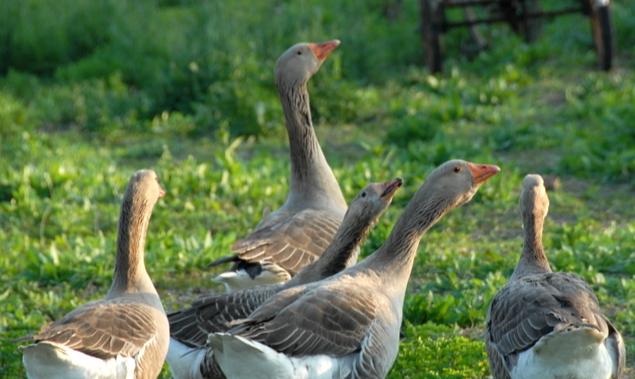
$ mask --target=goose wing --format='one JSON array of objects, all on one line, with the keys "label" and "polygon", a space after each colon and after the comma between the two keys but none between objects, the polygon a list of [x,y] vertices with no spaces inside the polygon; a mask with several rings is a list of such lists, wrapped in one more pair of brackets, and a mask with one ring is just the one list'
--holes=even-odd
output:
[{"label": "goose wing", "polygon": [[332,284],[299,286],[283,291],[255,311],[245,320],[237,324],[230,332],[263,343],[280,352],[293,356],[324,354],[339,356],[359,351],[372,325],[378,310],[378,305],[373,297],[366,294],[362,291],[352,291],[336,282]]},{"label": "goose wing", "polygon": [[141,304],[104,301],[88,304],[73,311],[61,319],[45,327],[34,337],[34,341],[48,341],[57,343],[98,358],[107,359],[118,356],[131,357],[147,349],[149,345],[157,342],[158,333],[158,326],[155,316],[157,310],[149,306]]},{"label": "goose wing", "polygon": [[[546,274],[533,275],[508,283],[495,297],[488,312],[487,331],[487,345],[492,369],[508,374],[516,363],[518,354],[532,347],[544,336],[552,332],[567,329],[583,327],[592,327],[608,336],[609,327],[600,310],[597,298],[585,282],[573,274],[561,273],[544,273]],[[497,378],[507,377],[501,373]]]},{"label": "goose wing", "polygon": [[225,294],[207,296],[195,301],[190,308],[169,314],[170,332],[172,337],[192,347],[201,347],[205,345],[209,333],[227,331],[230,327],[230,323],[248,316],[258,307],[277,292],[280,287],[275,286],[264,286],[237,291]]},{"label": "goose wing", "polygon": [[251,262],[269,261],[276,264],[293,275],[303,267],[316,260],[327,249],[341,222],[341,218],[326,210],[306,209],[286,218],[274,217],[273,221],[264,223],[248,236],[234,243],[232,250],[240,260]]}]

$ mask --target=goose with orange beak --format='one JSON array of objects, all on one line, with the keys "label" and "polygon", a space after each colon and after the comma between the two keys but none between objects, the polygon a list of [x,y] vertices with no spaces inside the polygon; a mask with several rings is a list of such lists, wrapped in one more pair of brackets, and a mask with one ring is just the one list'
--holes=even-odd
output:
[{"label": "goose with orange beak", "polygon": [[275,69],[276,82],[284,113],[289,141],[291,170],[287,198],[282,207],[264,217],[251,234],[237,241],[232,247],[233,254],[211,263],[210,267],[232,262],[232,269],[217,276],[216,280],[223,283],[228,291],[269,284],[285,282],[295,275],[304,267],[318,259],[321,253],[328,247],[347,210],[347,206],[337,181],[323,153],[313,127],[307,85],[310,78],[316,73],[327,58],[340,44],[339,39],[321,43],[298,43],[283,53],[277,61]]}]

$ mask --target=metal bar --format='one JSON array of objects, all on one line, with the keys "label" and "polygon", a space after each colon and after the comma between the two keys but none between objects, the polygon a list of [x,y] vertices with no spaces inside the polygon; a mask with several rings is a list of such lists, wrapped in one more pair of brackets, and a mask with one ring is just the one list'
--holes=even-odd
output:
[{"label": "metal bar", "polygon": [[[480,24],[490,24],[500,22],[507,22],[508,20],[506,17],[500,16],[496,17],[487,19],[479,19],[463,21],[447,21],[442,25],[447,28],[452,28],[470,26]],[[571,7],[553,11],[533,13],[527,14],[523,16],[528,19],[537,18],[550,18],[565,14],[581,12],[583,8],[577,7]]]},{"label": "metal bar", "polygon": [[561,9],[558,10],[526,14],[524,17],[527,18],[540,18],[544,17],[547,18],[551,18],[566,14],[577,13],[581,13],[584,7],[570,7]]},{"label": "metal bar", "polygon": [[442,25],[446,28],[452,28],[470,26],[481,24],[491,24],[499,22],[505,22],[508,20],[504,17],[495,17],[497,18],[484,19],[480,19],[465,21],[447,21]]},{"label": "metal bar", "polygon": [[499,2],[499,0],[460,0],[458,1],[450,2],[448,3],[444,2],[443,4],[446,8],[459,7],[465,7],[477,5],[488,5],[495,4]]}]

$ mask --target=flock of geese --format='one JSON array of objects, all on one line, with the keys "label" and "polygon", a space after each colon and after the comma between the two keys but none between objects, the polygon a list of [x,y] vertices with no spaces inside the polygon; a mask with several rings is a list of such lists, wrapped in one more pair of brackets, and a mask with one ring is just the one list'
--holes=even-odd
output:
[{"label": "flock of geese", "polygon": [[[166,359],[174,378],[384,378],[397,358],[405,293],[420,241],[427,231],[450,211],[470,201],[482,184],[501,171],[497,166],[457,160],[448,161],[430,172],[399,218],[384,244],[368,257],[357,263],[360,246],[403,182],[399,179],[366,185],[348,205],[325,158],[312,125],[307,83],[340,42],[336,40],[319,44],[302,42],[291,47],[277,61],[275,75],[289,135],[291,170],[288,198],[282,207],[264,217],[251,234],[232,245],[233,254],[212,264],[232,263],[233,269],[219,276],[229,292],[204,296],[185,309],[167,315],[144,264],[144,249],[147,230],[154,205],[164,194],[154,170],[140,170],[131,177],[125,193],[119,219],[116,260],[111,288],[104,299],[83,305],[42,329],[23,350],[23,362],[29,378],[157,378]],[[523,181],[520,201],[525,237],[522,255],[510,279],[494,298],[487,314],[486,345],[492,375],[496,379],[614,379],[622,377],[626,350],[620,333],[602,313],[595,295],[585,282],[573,274],[552,271],[542,245],[542,231],[549,203],[542,177],[528,174]]]}]

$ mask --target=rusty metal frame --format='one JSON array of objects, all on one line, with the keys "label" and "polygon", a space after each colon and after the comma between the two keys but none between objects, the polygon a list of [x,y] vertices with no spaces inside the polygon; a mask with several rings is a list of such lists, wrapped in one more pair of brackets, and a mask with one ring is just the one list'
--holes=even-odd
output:
[{"label": "rusty metal frame", "polygon": [[[480,18],[472,20],[456,21],[447,21],[444,16],[441,25],[442,29],[445,30],[451,28],[471,26],[482,24],[491,24],[501,22],[512,22],[509,17],[499,16],[500,17],[484,18]],[[522,19],[552,18],[566,14],[570,14],[584,12],[586,8],[583,6],[573,6],[560,9],[523,14]],[[493,5],[500,2],[496,0],[456,0],[452,2],[443,1],[438,4],[446,8],[455,8],[468,7],[478,5]]]}]

